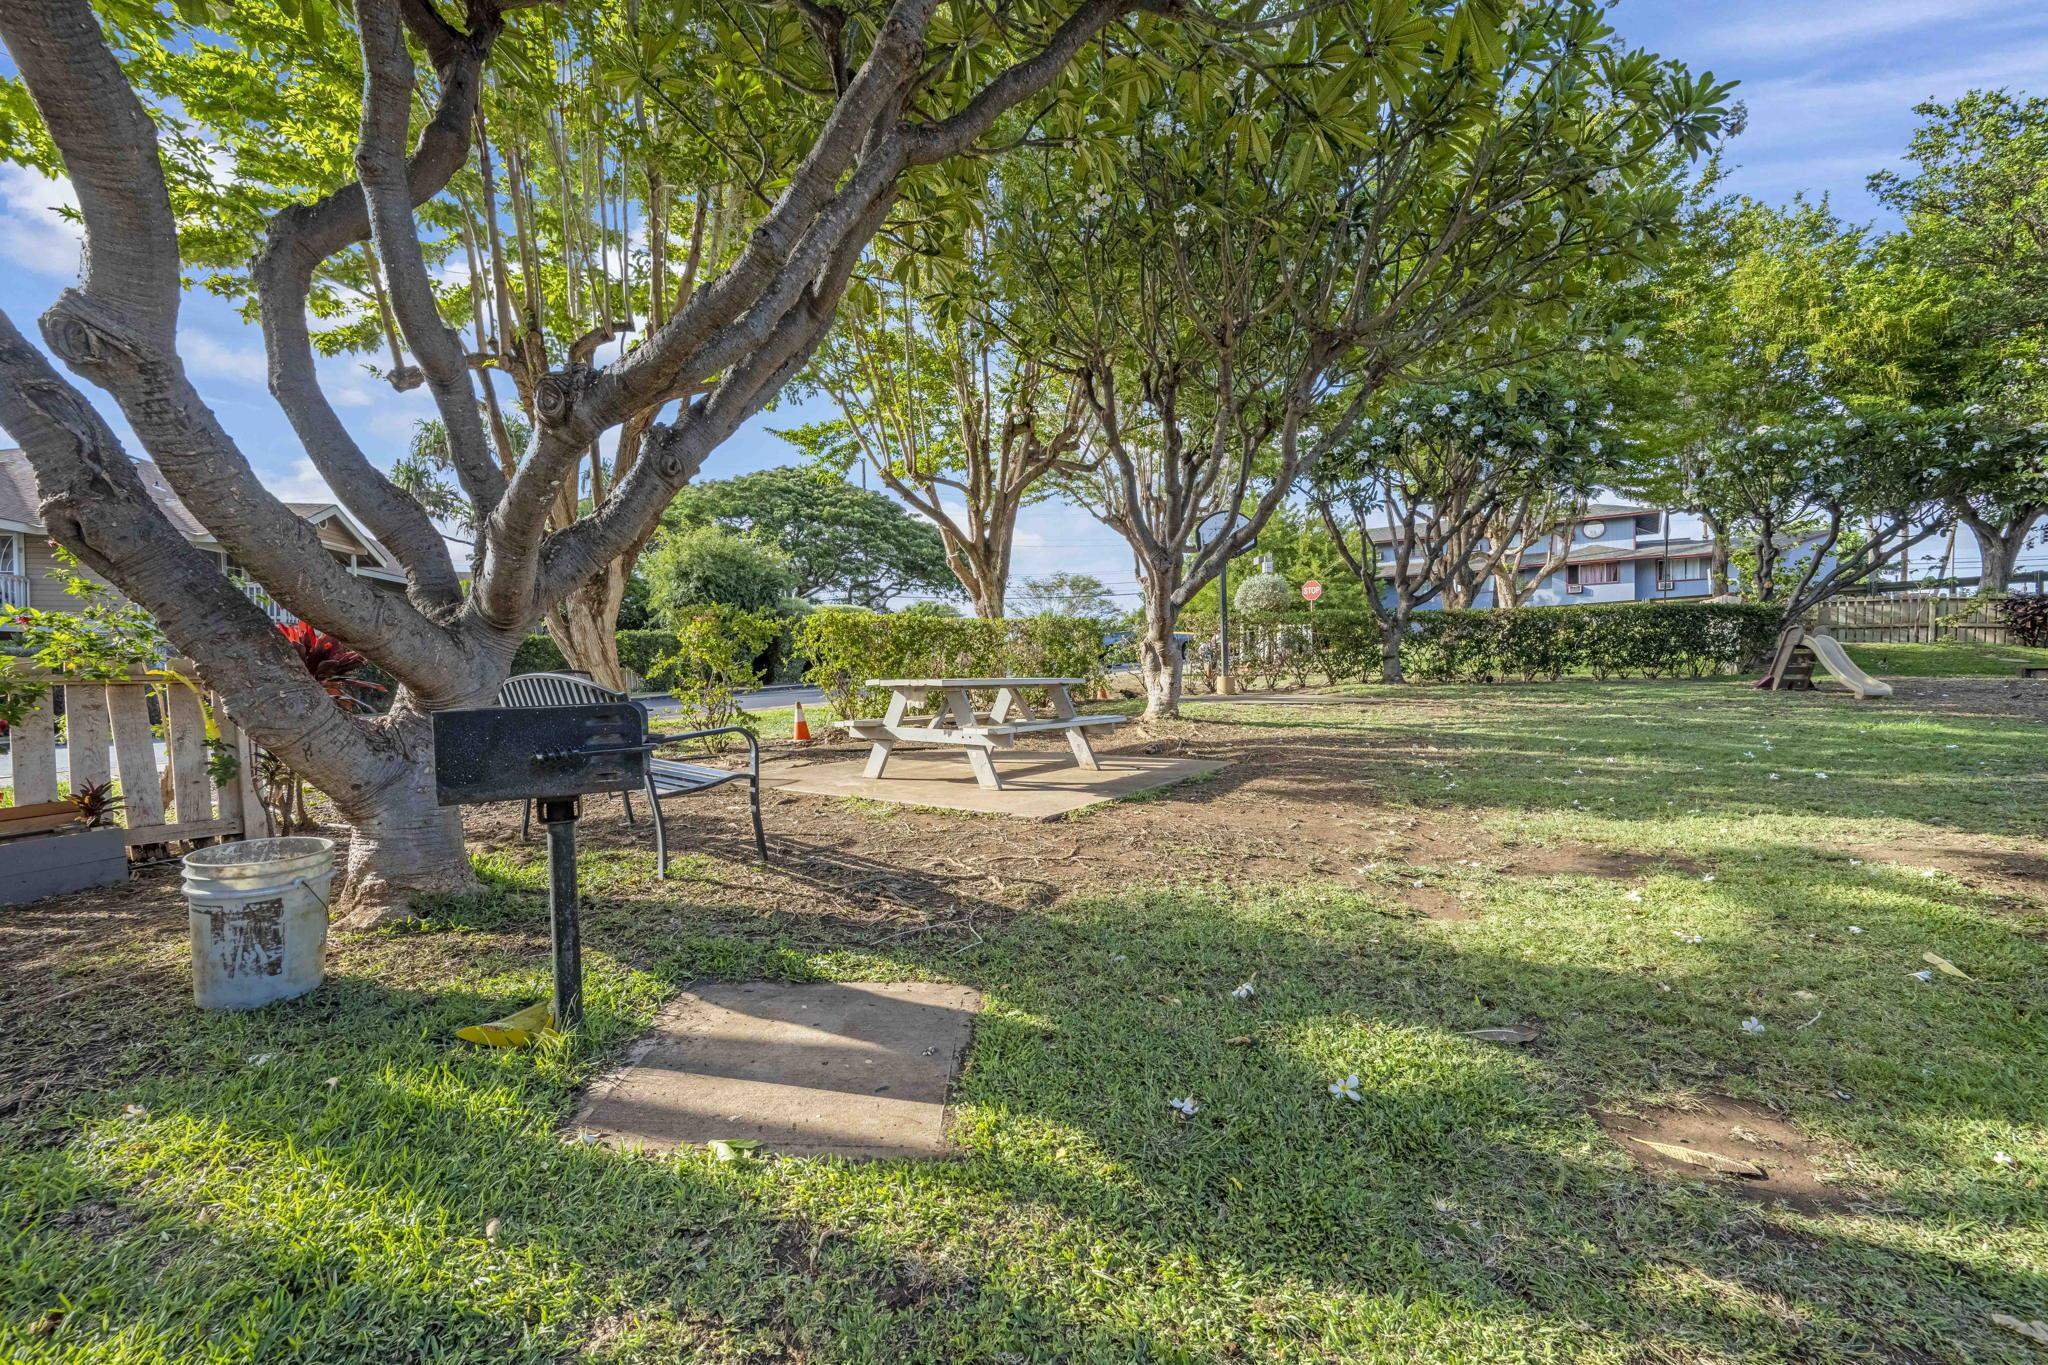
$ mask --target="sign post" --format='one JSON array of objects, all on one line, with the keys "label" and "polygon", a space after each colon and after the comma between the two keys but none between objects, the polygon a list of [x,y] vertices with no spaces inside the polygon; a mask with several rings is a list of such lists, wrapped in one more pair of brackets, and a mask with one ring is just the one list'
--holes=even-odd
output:
[{"label": "sign post", "polygon": [[[1230,665],[1228,555],[1226,553],[1219,568],[1219,651],[1217,691],[1221,695],[1230,695],[1236,691]],[[1232,535],[1249,523],[1242,513],[1225,510],[1213,513],[1196,527],[1196,549],[1197,553],[1216,541]]]}]

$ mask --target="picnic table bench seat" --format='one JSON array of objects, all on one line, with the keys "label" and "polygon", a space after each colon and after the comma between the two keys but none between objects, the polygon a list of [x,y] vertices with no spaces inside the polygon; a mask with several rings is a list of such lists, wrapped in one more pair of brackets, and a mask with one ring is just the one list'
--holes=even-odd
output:
[{"label": "picnic table bench seat", "polygon": [[[991,758],[993,750],[1012,748],[1020,736],[1039,733],[1064,733],[1078,766],[1092,771],[1100,767],[1086,737],[1089,729],[1123,723],[1124,716],[1077,714],[1070,691],[1084,680],[1064,677],[959,677],[868,680],[868,687],[888,690],[892,694],[886,716],[839,720],[835,726],[870,742],[872,750],[863,775],[872,780],[881,778],[893,748],[900,743],[947,745],[963,749],[980,786],[998,790],[1002,784]],[[1051,715],[1040,714],[1022,694],[1027,690],[1043,690]],[[984,710],[972,703],[973,692],[995,691],[994,706]]]}]

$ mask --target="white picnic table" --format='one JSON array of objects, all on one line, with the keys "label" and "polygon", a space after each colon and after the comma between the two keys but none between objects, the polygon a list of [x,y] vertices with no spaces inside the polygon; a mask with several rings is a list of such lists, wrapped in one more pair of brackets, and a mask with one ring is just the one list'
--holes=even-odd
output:
[{"label": "white picnic table", "polygon": [[[1100,766],[1086,736],[1091,727],[1120,725],[1124,717],[1077,714],[1070,689],[1083,685],[1084,679],[1052,677],[946,677],[936,678],[869,680],[866,686],[892,694],[883,718],[839,720],[838,726],[872,743],[864,777],[881,779],[892,750],[902,742],[961,747],[980,786],[1000,790],[1003,784],[991,758],[994,750],[1012,748],[1020,735],[1063,732],[1079,767],[1095,771]],[[1023,694],[1030,689],[1044,690],[1047,715],[1034,708]],[[988,710],[977,710],[973,698],[976,692],[994,693]]]}]

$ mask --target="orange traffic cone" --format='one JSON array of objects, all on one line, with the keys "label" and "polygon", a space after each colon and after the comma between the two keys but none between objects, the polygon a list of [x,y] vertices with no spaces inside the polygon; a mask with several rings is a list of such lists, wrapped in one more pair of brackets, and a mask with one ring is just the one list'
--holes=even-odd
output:
[{"label": "orange traffic cone", "polygon": [[795,707],[793,740],[797,742],[809,742],[813,738],[801,702],[796,702]]}]

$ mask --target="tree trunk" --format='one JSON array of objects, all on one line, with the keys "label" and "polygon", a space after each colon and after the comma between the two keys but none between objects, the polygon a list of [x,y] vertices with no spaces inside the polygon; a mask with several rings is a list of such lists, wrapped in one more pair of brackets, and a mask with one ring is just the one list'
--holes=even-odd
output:
[{"label": "tree trunk", "polygon": [[1140,643],[1140,665],[1147,696],[1145,720],[1177,717],[1182,688],[1183,661],[1178,643],[1174,638],[1175,615],[1166,602],[1148,594],[1145,606],[1145,628]]},{"label": "tree trunk", "polygon": [[414,913],[414,896],[471,892],[478,887],[466,853],[459,807],[437,804],[431,721],[401,694],[380,744],[408,761],[393,767],[394,779],[349,792],[329,793],[353,830],[335,909],[348,928],[367,928],[404,920]]},{"label": "tree trunk", "polygon": [[1976,597],[2003,596],[2008,590],[2019,551],[2040,514],[2038,510],[2028,509],[2026,513],[1999,525],[1994,525],[1967,511],[1962,514],[1962,519],[1969,527],[1979,546],[1981,568]]},{"label": "tree trunk", "polygon": [[1715,597],[1728,595],[1730,584],[1731,553],[1719,519],[1703,512],[1701,516],[1711,545],[1710,568],[1710,594]]},{"label": "tree trunk", "polygon": [[1401,646],[1405,631],[1405,612],[1380,617],[1382,664],[1382,682],[1390,684],[1399,684],[1405,681],[1401,658]]},{"label": "tree trunk", "polygon": [[630,572],[617,560],[610,561],[596,578],[571,591],[558,608],[546,613],[546,627],[570,668],[587,673],[598,685],[620,692],[628,691],[630,680],[619,658],[616,625]]}]

